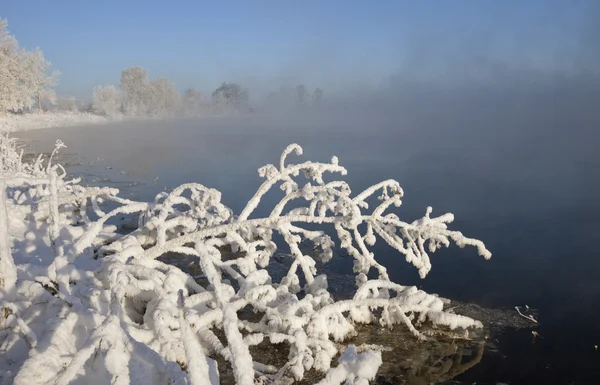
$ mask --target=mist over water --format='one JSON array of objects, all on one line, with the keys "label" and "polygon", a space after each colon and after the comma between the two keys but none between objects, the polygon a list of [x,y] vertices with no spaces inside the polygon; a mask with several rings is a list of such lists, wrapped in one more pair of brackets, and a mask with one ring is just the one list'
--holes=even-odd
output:
[{"label": "mist over water", "polygon": [[[593,218],[599,207],[596,198],[600,192],[597,149],[600,114],[596,105],[600,91],[568,89],[558,92],[553,87],[543,86],[536,89],[514,90],[480,90],[451,94],[423,91],[412,98],[397,98],[396,107],[357,104],[314,112],[297,111],[279,114],[257,114],[238,117],[125,122],[102,126],[78,127],[22,133],[21,137],[28,141],[35,139],[48,146],[56,138],[64,139],[69,150],[93,160],[99,157],[116,170],[123,170],[132,177],[147,182],[158,179],[140,191],[141,198],[150,199],[164,187],[172,188],[181,183],[194,181],[222,190],[225,201],[238,212],[260,183],[256,169],[264,164],[276,162],[283,148],[294,141],[305,148],[304,159],[327,160],[335,154],[349,171],[348,180],[356,192],[382,179],[393,178],[400,182],[406,193],[404,210],[412,216],[421,215],[427,205],[433,205],[435,212],[455,212],[458,221],[467,221],[465,233],[492,226],[561,220],[581,226],[580,217]],[[498,234],[493,234],[486,242],[504,238]]]}]

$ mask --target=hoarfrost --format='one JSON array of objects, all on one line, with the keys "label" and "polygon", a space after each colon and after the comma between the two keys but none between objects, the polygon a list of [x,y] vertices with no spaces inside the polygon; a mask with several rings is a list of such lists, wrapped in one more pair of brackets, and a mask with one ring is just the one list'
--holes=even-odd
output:
[{"label": "hoarfrost", "polygon": [[[418,330],[424,321],[451,328],[482,327],[479,321],[444,311],[442,299],[415,288],[394,283],[369,249],[379,237],[400,252],[424,277],[431,270],[430,253],[453,242],[460,246],[474,246],[485,259],[491,255],[482,242],[448,229],[454,217],[450,214],[433,217],[429,207],[423,217],[409,224],[387,210],[401,205],[403,191],[394,179],[381,182],[353,196],[346,182],[324,182],[327,174],[347,174],[335,156],[330,163],[307,162],[292,164],[286,162],[290,153],[302,154],[302,148],[295,144],[285,148],[277,166],[268,165],[258,170],[264,182],[237,217],[221,201],[220,192],[196,183],[185,184],[167,194],[161,194],[152,202],[137,202],[119,197],[117,189],[84,187],[76,180],[68,180],[62,167],[40,157],[31,163],[25,163],[12,138],[0,136],[2,167],[0,178],[0,309],[1,383],[29,384],[66,383],[76,380],[92,383],[198,384],[219,382],[215,358],[228,362],[239,385],[264,382],[285,383],[302,380],[309,369],[323,372],[322,384],[367,384],[381,364],[381,352],[376,349],[359,350],[342,342],[356,333],[355,324],[376,322],[384,326],[403,325],[421,340],[427,337]],[[335,247],[342,247],[354,260],[357,289],[352,299],[335,301],[328,288],[327,276],[318,272],[316,261],[330,261]],[[252,345],[282,343],[290,347],[286,363],[278,368],[250,354]],[[174,252],[198,261],[205,284],[201,284],[179,268],[157,259]],[[280,280],[274,280],[266,268],[277,249],[288,248],[294,261]],[[253,216],[264,195],[277,185],[286,193],[266,218]],[[138,229],[121,235],[109,220],[122,214],[140,216]],[[311,242],[316,253],[306,253],[300,244]],[[326,226],[336,234],[337,241],[325,232]],[[368,279],[369,272],[376,272],[376,279]],[[304,185],[300,173],[310,179]],[[336,366],[331,362],[341,353]],[[286,245],[275,244],[280,237]],[[313,230],[315,223],[324,229]]]}]

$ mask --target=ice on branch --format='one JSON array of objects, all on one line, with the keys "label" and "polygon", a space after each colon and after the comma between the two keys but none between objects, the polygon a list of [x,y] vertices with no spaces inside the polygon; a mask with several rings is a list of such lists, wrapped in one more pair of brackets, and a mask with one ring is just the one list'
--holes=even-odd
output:
[{"label": "ice on branch", "polygon": [[[231,367],[237,384],[286,383],[302,380],[310,369],[322,373],[322,384],[365,384],[376,375],[382,357],[379,351],[346,346],[346,341],[355,334],[355,324],[377,322],[383,327],[404,326],[418,338],[427,338],[418,330],[426,322],[451,329],[483,326],[478,321],[445,311],[442,298],[390,281],[385,267],[378,262],[370,248],[376,241],[389,243],[424,276],[431,270],[430,254],[452,242],[460,246],[474,246],[482,257],[491,257],[483,243],[448,228],[452,215],[433,216],[430,207],[418,221],[406,222],[389,210],[402,204],[403,191],[396,180],[387,180],[354,195],[348,185],[334,178],[347,173],[334,156],[330,163],[290,162],[288,156],[303,153],[296,143],[285,149],[277,165],[267,165],[258,170],[264,181],[238,216],[222,203],[220,192],[196,183],[185,184],[168,193],[162,193],[152,202],[136,202],[119,197],[117,189],[83,187],[78,180],[67,180],[65,170],[50,158],[25,161],[14,140],[3,134],[0,138],[1,173],[0,222],[0,384],[94,383],[197,384],[219,383],[219,371]],[[330,260],[339,247],[354,259],[356,291],[350,299],[336,300],[329,290],[327,276],[317,269],[318,263]],[[254,347],[284,343],[287,363],[277,365],[252,352]],[[265,218],[253,215],[266,193],[279,187],[284,195]],[[202,271],[194,277],[174,265],[163,262],[173,255],[184,256]],[[276,278],[269,267],[279,250],[292,256],[286,272]],[[137,217],[139,226],[126,234],[110,223],[123,215]],[[57,141],[56,151],[64,145]]]}]

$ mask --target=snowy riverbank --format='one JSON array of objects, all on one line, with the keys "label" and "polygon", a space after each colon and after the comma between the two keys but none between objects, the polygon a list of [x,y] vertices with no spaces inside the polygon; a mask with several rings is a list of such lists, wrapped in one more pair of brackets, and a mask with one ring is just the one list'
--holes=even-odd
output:
[{"label": "snowy riverbank", "polygon": [[78,112],[48,112],[44,113],[32,113],[19,115],[15,114],[0,116],[0,130],[12,132],[46,128],[72,126],[92,124],[103,124],[112,122],[120,119],[115,119],[90,113]]}]

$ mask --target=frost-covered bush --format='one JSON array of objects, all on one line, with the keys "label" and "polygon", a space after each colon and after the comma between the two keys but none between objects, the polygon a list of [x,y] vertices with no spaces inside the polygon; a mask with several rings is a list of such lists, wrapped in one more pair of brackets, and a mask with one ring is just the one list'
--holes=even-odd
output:
[{"label": "frost-covered bush", "polygon": [[[377,241],[390,244],[425,276],[431,268],[429,253],[451,243],[475,246],[481,256],[491,257],[484,244],[447,228],[453,214],[432,217],[429,207],[423,218],[407,223],[388,210],[400,206],[403,192],[396,180],[387,180],[354,195],[345,181],[325,181],[326,174],[346,174],[335,156],[329,163],[285,163],[289,154],[303,152],[297,144],[285,149],[278,164],[259,168],[263,183],[238,216],[222,203],[220,192],[197,183],[184,184],[150,202],[136,202],[118,197],[118,190],[106,188],[84,188],[75,181],[66,182],[64,170],[47,162],[24,163],[9,138],[2,136],[2,220],[9,221],[12,250],[8,248],[9,234],[3,231],[1,262],[2,286],[0,321],[0,381],[18,384],[77,383],[218,384],[217,359],[228,362],[238,384],[289,383],[303,379],[309,369],[323,373],[322,384],[365,384],[374,377],[381,362],[381,352],[374,346],[348,346],[343,342],[353,334],[357,323],[378,322],[383,328],[398,324],[409,329],[418,338],[426,338],[418,329],[426,321],[453,329],[482,326],[478,321],[444,311],[442,298],[390,281],[385,267],[377,262],[369,248]],[[327,276],[317,271],[317,262],[331,260],[335,247],[342,247],[354,260],[356,291],[351,299],[336,301],[328,289]],[[287,363],[278,367],[251,354],[250,347],[265,345],[287,346]],[[200,268],[202,276],[197,280],[179,268],[159,260],[172,255],[185,255]],[[286,193],[265,218],[253,215],[266,193],[278,186]],[[277,250],[289,251],[292,261],[283,277],[276,280],[268,268]],[[138,215],[138,228],[123,235],[109,221],[126,215]],[[306,251],[303,245],[306,241],[313,245]],[[328,228],[337,236],[331,237],[324,229]]]},{"label": "frost-covered bush", "polygon": [[122,104],[122,96],[119,90],[114,85],[110,85],[106,86],[98,86],[94,88],[92,96],[92,107],[95,112],[105,115],[109,117],[114,117],[120,115]]}]

